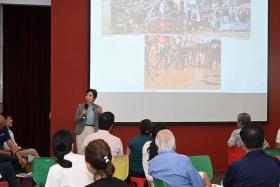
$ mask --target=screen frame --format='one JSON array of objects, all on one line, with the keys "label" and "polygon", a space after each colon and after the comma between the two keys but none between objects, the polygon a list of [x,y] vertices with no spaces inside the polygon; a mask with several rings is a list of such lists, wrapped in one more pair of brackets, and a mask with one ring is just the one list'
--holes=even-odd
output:
[{"label": "screen frame", "polygon": [[[266,1],[268,1],[267,30],[267,94],[266,100],[267,106],[267,113],[266,120],[262,121],[252,121],[252,124],[265,125],[269,125],[270,121],[269,113],[270,111],[270,107],[269,109],[270,103],[270,80],[271,80],[269,72],[270,72],[270,51],[271,53],[270,46],[270,38],[270,29],[271,25],[270,21],[271,17],[270,8],[271,4],[269,0]],[[89,37],[88,44],[88,77],[87,82],[88,88],[90,88],[90,84],[91,66],[91,1],[94,1],[92,0],[88,0],[88,39]],[[236,124],[236,121],[211,121],[203,122],[205,121],[185,122],[177,122],[167,121],[163,121],[161,122],[168,123],[168,125],[229,125]],[[119,125],[130,126],[130,125],[134,126],[137,121],[133,121],[129,122],[114,122]],[[253,1],[255,0],[250,0]],[[238,115],[237,113],[236,116]]]}]

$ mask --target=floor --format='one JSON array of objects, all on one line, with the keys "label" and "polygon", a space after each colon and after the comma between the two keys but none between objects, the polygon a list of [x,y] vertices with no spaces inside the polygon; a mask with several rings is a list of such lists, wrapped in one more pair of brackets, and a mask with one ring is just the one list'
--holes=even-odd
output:
[{"label": "floor", "polygon": [[216,184],[220,185],[224,177],[225,173],[226,172],[214,172],[214,175],[211,181],[212,184]]}]

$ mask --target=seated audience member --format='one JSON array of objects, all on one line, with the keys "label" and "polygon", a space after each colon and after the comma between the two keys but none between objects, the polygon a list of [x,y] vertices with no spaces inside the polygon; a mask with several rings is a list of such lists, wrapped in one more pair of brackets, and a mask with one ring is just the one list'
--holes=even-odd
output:
[{"label": "seated audience member", "polygon": [[112,177],[114,173],[115,169],[114,166],[111,161],[112,160],[112,156],[110,148],[107,143],[103,140],[101,139],[91,141],[86,147],[85,150],[85,158],[87,165],[88,170],[93,174],[94,182],[86,187],[128,187],[128,185],[124,182],[114,177]]},{"label": "seated audience member", "polygon": [[[238,129],[237,129],[232,132],[230,137],[227,143],[229,147],[241,147],[241,143],[240,132],[242,127],[249,125],[251,125],[251,118],[249,114],[245,113],[239,113],[237,119],[237,125]],[[263,149],[265,149],[269,148],[269,145],[267,141],[265,140],[264,139]]]},{"label": "seated audience member", "polygon": [[158,148],[158,155],[150,161],[149,173],[153,178],[162,180],[170,187],[205,187],[205,184],[202,178],[192,164],[191,160],[185,155],[182,155],[175,152],[176,147],[175,142],[175,138],[173,134],[170,130],[165,129],[157,133],[156,140],[156,144]]},{"label": "seated audience member", "polygon": [[101,114],[100,115],[98,121],[99,125],[99,129],[98,131],[87,136],[86,137],[83,144],[83,151],[90,141],[97,139],[102,139],[107,142],[112,152],[113,157],[114,156],[123,155],[123,146],[121,141],[120,138],[117,137],[111,134],[110,131],[112,129],[114,121],[114,114],[110,112],[105,112]]},{"label": "seated audience member", "polygon": [[254,125],[250,125],[242,128],[240,134],[242,142],[242,146],[245,150],[247,154],[242,159],[235,162],[230,165],[223,181],[223,187],[248,187],[250,186],[255,187],[278,187],[280,182],[280,162],[276,158],[266,155],[262,149],[264,140],[264,132],[262,128],[258,126]]},{"label": "seated audience member", "polygon": [[155,157],[158,153],[158,149],[155,143],[155,139],[158,132],[166,128],[165,124],[160,122],[157,122],[153,125],[152,130],[152,141],[148,141],[143,145],[142,154],[142,164],[146,179],[149,181],[153,181],[153,177],[149,175],[148,171],[149,169],[149,161]]},{"label": "seated audience member", "polygon": [[276,144],[275,148],[278,149],[280,149],[280,130],[279,128],[277,133],[276,140]]},{"label": "seated audience member", "polygon": [[[25,159],[24,160],[21,154],[20,154],[18,146],[13,142],[9,134],[8,128],[6,127],[5,122],[5,115],[2,113],[0,113],[0,163],[3,162],[10,162],[12,163],[15,170],[18,171],[19,171],[21,167],[20,164],[24,166],[27,163]],[[10,150],[8,151],[3,149],[4,142],[8,142],[7,143],[10,148]]]},{"label": "seated audience member", "polygon": [[127,154],[129,155],[129,176],[146,178],[145,177],[145,175],[142,164],[142,152],[143,146],[147,141],[151,141],[151,139],[152,139],[150,135],[152,126],[152,122],[148,119],[145,119],[140,122],[140,135],[133,138],[128,142]]},{"label": "seated audience member", "polygon": [[16,177],[15,171],[11,163],[9,162],[1,162],[0,165],[0,181],[8,181],[10,187],[17,187],[18,185]]},{"label": "seated audience member", "polygon": [[72,153],[74,147],[73,142],[73,138],[71,133],[65,130],[60,130],[55,133],[52,141],[53,149],[54,153],[57,158],[57,162],[49,170],[45,187],[73,187],[84,186],[89,184],[93,182],[92,175],[88,172],[85,161],[85,157],[82,155]]},{"label": "seated audience member", "polygon": [[[5,123],[7,128],[8,128],[9,134],[11,138],[11,139],[18,148],[20,152],[20,154],[24,157],[32,156],[30,157],[34,158],[32,157],[37,157],[39,156],[36,150],[32,148],[23,148],[23,149],[19,146],[18,145],[15,140],[14,135],[11,129],[10,129],[13,125],[13,120],[11,115],[6,114],[6,119]],[[3,146],[4,151],[5,150],[10,151],[10,147],[8,145],[6,141]]]}]

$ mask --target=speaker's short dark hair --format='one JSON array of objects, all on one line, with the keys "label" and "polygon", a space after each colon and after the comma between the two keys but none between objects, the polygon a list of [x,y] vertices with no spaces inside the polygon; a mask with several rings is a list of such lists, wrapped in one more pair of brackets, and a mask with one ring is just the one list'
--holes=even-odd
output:
[{"label": "speaker's short dark hair", "polygon": [[242,126],[250,125],[251,123],[251,116],[247,113],[240,113],[239,115],[238,113],[237,121],[240,122],[241,122]]},{"label": "speaker's short dark hair", "polygon": [[264,132],[262,128],[260,126],[256,125],[248,125],[241,128],[240,135],[243,142],[248,149],[262,148],[263,147],[264,139]]},{"label": "speaker's short dark hair", "polygon": [[112,125],[113,125],[114,121],[115,118],[113,113],[111,112],[105,112],[100,115],[98,121],[99,119],[98,123],[99,125],[99,129],[104,130],[109,130]]},{"label": "speaker's short dark hair", "polygon": [[85,94],[86,94],[90,92],[92,92],[92,93],[95,99],[96,97],[97,99],[97,91],[94,89],[90,89],[86,90]]}]

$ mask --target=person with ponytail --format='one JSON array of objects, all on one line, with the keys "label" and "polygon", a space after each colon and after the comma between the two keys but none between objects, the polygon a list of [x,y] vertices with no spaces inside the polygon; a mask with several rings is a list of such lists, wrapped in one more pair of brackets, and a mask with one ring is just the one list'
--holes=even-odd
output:
[{"label": "person with ponytail", "polygon": [[158,132],[162,130],[166,129],[166,125],[162,122],[156,122],[152,127],[152,141],[148,141],[143,145],[142,154],[142,163],[146,179],[149,181],[153,181],[153,177],[148,174],[149,166],[149,161],[154,158],[154,157],[158,155],[158,149],[155,143],[155,139]]},{"label": "person with ponytail", "polygon": [[89,184],[93,182],[92,176],[87,170],[85,162],[85,159],[83,155],[75,154],[72,152],[74,147],[72,134],[66,130],[58,130],[54,135],[52,141],[53,150],[55,155],[57,159],[56,163],[49,170],[45,187],[75,187],[84,186]]},{"label": "person with ponytail", "polygon": [[115,168],[111,161],[112,160],[112,156],[111,151],[109,146],[105,141],[101,139],[91,141],[86,147],[85,150],[85,156],[86,164],[88,169],[93,175],[94,180],[95,182],[86,186],[87,187],[128,187],[128,185],[124,182],[114,177],[112,177],[114,173],[115,169]]}]

